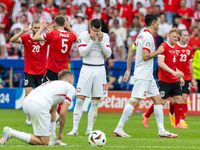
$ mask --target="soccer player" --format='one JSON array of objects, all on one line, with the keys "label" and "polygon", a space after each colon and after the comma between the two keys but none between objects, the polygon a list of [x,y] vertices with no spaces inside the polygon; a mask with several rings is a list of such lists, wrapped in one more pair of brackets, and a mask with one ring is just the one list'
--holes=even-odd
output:
[{"label": "soccer player", "polygon": [[155,50],[155,46],[154,42],[153,35],[158,29],[159,24],[159,20],[157,16],[154,14],[149,14],[145,16],[145,21],[147,28],[144,32],[140,33],[132,47],[129,51],[127,61],[127,69],[124,76],[122,80],[126,83],[130,77],[131,68],[132,62],[135,52],[136,52],[135,66],[134,77],[134,86],[132,91],[131,98],[129,102],[125,107],[122,114],[121,118],[115,130],[114,131],[113,135],[117,137],[131,137],[131,136],[125,133],[123,129],[123,128],[125,124],[129,119],[134,109],[139,103],[142,98],[151,97],[155,104],[154,107],[156,120],[158,128],[158,133],[159,131],[158,137],[166,137],[171,138],[178,137],[178,135],[177,134],[173,134],[165,130],[164,128],[163,121],[164,123],[163,117],[162,102],[161,95],[160,95],[155,81],[153,77],[153,58],[164,51],[163,46],[160,46],[156,52]]},{"label": "soccer player", "polygon": [[[182,99],[183,101],[181,105],[181,117],[180,124],[181,124],[186,127],[188,127],[188,126],[185,121],[185,119],[187,111],[187,99],[190,93],[190,87],[196,85],[196,82],[193,76],[193,67],[192,63],[193,59],[193,48],[188,45],[187,44],[189,38],[189,34],[187,30],[185,29],[181,29],[183,30],[179,30],[179,41],[175,44],[177,55],[177,68],[184,73],[184,78],[185,84],[182,88]],[[173,106],[171,104],[172,108],[170,108],[172,114],[173,110]],[[175,116],[171,116],[170,118],[174,117]]]},{"label": "soccer player", "polygon": [[[77,35],[71,28],[66,18],[60,15],[55,17],[54,21],[56,29],[56,31],[47,32],[46,34],[42,35],[41,36],[42,31],[46,29],[46,24],[45,20],[42,21],[40,29],[36,34],[34,37],[34,41],[49,41],[50,45],[49,56],[48,55],[47,68],[47,72],[44,77],[42,82],[50,81],[59,79],[58,78],[58,74],[61,70],[68,69],[69,57],[69,55],[73,42],[77,41]],[[56,118],[53,117],[51,121],[51,126],[55,127],[56,125]],[[56,108],[58,107],[55,105],[52,107],[56,107],[55,109],[52,109],[51,114],[52,116],[56,115]],[[68,29],[68,31],[65,31],[64,27]],[[53,130],[55,129],[54,127]]]},{"label": "soccer player", "polygon": [[[25,23],[25,24],[22,31],[13,36],[10,40],[13,43],[20,43],[24,44],[25,62],[25,69],[24,67],[25,77],[24,83],[25,85],[25,96],[27,96],[33,88],[39,86],[41,83],[41,81],[46,72],[46,63],[47,49],[49,42],[47,41],[37,42],[33,41],[33,38],[38,31],[39,31],[40,27],[41,24],[39,20],[36,20],[32,22],[31,27],[33,28],[29,28],[30,24],[30,22]],[[31,125],[31,118],[28,116],[27,115],[26,121],[27,125]],[[32,30],[32,34],[24,34],[29,31]],[[49,30],[50,32],[50,28],[48,28]]]},{"label": "soccer player", "polygon": [[85,134],[88,135],[92,132],[94,123],[96,119],[98,110],[98,104],[101,97],[106,96],[107,96],[107,88],[106,73],[104,65],[104,57],[105,55],[108,59],[111,55],[111,50],[109,42],[109,38],[108,34],[101,32],[102,24],[101,25],[101,20],[97,19],[92,19],[90,25],[90,29],[91,30],[80,33],[79,38],[80,39],[78,44],[80,56],[83,57],[83,66],[82,66],[77,86],[77,94],[76,104],[74,109],[73,120],[73,127],[72,131],[67,134],[70,135],[78,135],[78,127],[80,120],[82,116],[82,110],[85,98],[91,96],[91,105],[90,109],[88,113],[88,123],[87,130]]},{"label": "soccer player", "polygon": [[[178,38],[178,29],[174,28],[172,28],[169,32],[168,37],[169,35],[169,40],[161,45],[162,46],[164,47],[164,52],[158,55],[158,64],[159,68],[158,75],[158,81],[159,89],[161,96],[163,100],[163,104],[165,104],[169,96],[173,97],[175,102],[174,106],[175,118],[175,124],[174,128],[188,129],[185,127],[181,124],[180,123],[181,105],[182,101],[182,97],[181,84],[182,86],[184,85],[184,81],[182,77],[184,76],[183,72],[179,71],[176,64],[177,64],[177,60],[176,47],[173,45],[177,42]],[[154,114],[155,113],[155,109],[153,104],[145,115],[145,112],[143,115],[143,125],[144,127],[148,127],[148,123],[149,117],[154,110]]]},{"label": "soccer player", "polygon": [[23,110],[26,114],[31,116],[34,134],[35,135],[27,133],[18,131],[13,129],[9,127],[4,127],[3,136],[0,141],[0,145],[5,145],[8,140],[12,138],[16,138],[32,145],[56,145],[57,140],[53,143],[49,143],[50,136],[52,133],[51,128],[52,130],[51,123],[51,117],[50,110],[53,108],[57,108],[51,106],[55,106],[60,103],[63,102],[63,104],[60,113],[60,129],[58,134],[58,138],[60,139],[64,138],[63,134],[68,108],[75,95],[75,88],[73,87],[74,79],[73,75],[70,71],[66,70],[62,70],[58,75],[58,77],[59,81],[53,81],[47,82],[41,85],[30,92],[23,102]]}]

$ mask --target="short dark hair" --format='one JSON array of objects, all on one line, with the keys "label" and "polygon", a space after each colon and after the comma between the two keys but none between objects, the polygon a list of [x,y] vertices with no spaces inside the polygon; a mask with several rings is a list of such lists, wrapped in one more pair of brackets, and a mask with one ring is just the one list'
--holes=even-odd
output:
[{"label": "short dark hair", "polygon": [[137,19],[139,20],[139,17],[135,15],[135,16],[132,17],[132,20],[136,18]]},{"label": "short dark hair", "polygon": [[26,14],[22,14],[20,17],[20,20],[23,16],[26,17],[28,16]]},{"label": "short dark hair", "polygon": [[103,26],[102,25],[102,24],[100,19],[95,19],[91,20],[90,24],[92,29],[92,27],[93,27],[97,29],[98,29]]},{"label": "short dark hair", "polygon": [[160,13],[160,16],[163,15],[166,17],[166,14],[164,13]]},{"label": "short dark hair", "polygon": [[70,77],[68,76],[73,77],[73,75],[71,71],[67,70],[63,70],[59,72],[58,75],[58,79],[60,80],[64,78],[65,76]]},{"label": "short dark hair", "polygon": [[60,10],[66,10],[66,8],[67,7],[63,6],[58,9]]},{"label": "short dark hair", "polygon": [[64,26],[65,22],[65,17],[61,15],[59,15],[55,17],[54,22],[59,26]]},{"label": "short dark hair", "polygon": [[31,24],[31,25],[33,28],[33,24],[39,24],[41,22],[38,20],[34,20]]},{"label": "short dark hair", "polygon": [[114,19],[113,22],[113,24],[119,24],[119,20],[118,19]]},{"label": "short dark hair", "polygon": [[41,2],[37,4],[36,7],[37,8],[42,7],[42,3]]},{"label": "short dark hair", "polygon": [[155,23],[158,19],[158,16],[155,14],[147,14],[145,17],[145,23],[147,27],[151,26],[152,22],[154,22],[155,20]]},{"label": "short dark hair", "polygon": [[114,8],[113,11],[116,10],[119,12],[119,9],[118,8]]},{"label": "short dark hair", "polygon": [[174,17],[174,19],[179,18],[180,18],[182,17],[178,14],[177,13]]},{"label": "short dark hair", "polygon": [[160,5],[155,5],[155,7],[159,7],[160,9]]}]

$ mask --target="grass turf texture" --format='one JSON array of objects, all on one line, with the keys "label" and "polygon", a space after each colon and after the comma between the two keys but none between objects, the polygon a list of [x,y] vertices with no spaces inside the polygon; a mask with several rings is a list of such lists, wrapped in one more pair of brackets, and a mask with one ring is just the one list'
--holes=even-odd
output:
[{"label": "grass turf texture", "polygon": [[[44,150],[51,149],[55,150],[64,149],[71,149],[75,150],[82,149],[80,150],[101,149],[109,149],[113,150],[118,149],[123,149],[152,150],[166,149],[170,150],[175,149],[200,149],[200,126],[199,128],[200,120],[200,116],[187,116],[186,119],[187,123],[189,126],[189,130],[181,129],[174,129],[170,124],[168,115],[164,115],[164,121],[165,129],[173,133],[179,134],[178,138],[171,139],[167,138],[157,138],[158,134],[156,122],[154,115],[151,116],[149,122],[149,128],[144,128],[142,124],[142,114],[133,114],[125,126],[124,129],[126,133],[132,136],[131,138],[114,137],[112,133],[117,125],[121,115],[120,113],[99,113],[93,129],[96,130],[102,130],[106,134],[107,142],[105,147],[90,147],[88,143],[88,138],[85,134],[87,126],[87,113],[84,113],[80,122],[78,136],[67,136],[66,134],[71,131],[73,124],[73,112],[68,112],[67,120],[65,125],[64,138],[60,141],[67,143],[68,145],[67,147],[59,146],[50,147],[42,146],[31,146],[17,139],[13,139],[9,140],[5,146],[0,146],[0,149],[7,150],[7,149],[11,150],[19,150],[23,149],[32,150],[34,149],[39,150]],[[33,133],[32,126],[28,126],[25,122],[26,116],[22,110],[14,110],[0,109],[0,134],[2,137],[3,127],[8,126],[14,129],[25,132],[29,133]],[[58,133],[58,128],[56,132]]]}]

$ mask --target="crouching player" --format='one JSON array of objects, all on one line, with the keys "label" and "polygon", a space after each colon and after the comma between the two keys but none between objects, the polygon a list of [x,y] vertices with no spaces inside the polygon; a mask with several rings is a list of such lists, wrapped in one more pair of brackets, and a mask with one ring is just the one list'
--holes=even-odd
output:
[{"label": "crouching player", "polygon": [[[5,145],[7,141],[11,138],[16,138],[30,144],[31,145],[67,145],[67,144],[62,143],[56,139],[55,131],[55,127],[51,128],[51,117],[57,117],[55,116],[51,116],[50,112],[52,108],[57,108],[55,107],[51,107],[63,102],[62,109],[61,107],[59,120],[60,122],[60,130],[58,134],[58,138],[61,139],[64,137],[63,132],[67,114],[67,111],[71,101],[72,101],[75,94],[75,88],[73,87],[74,79],[73,75],[70,71],[66,70],[62,70],[58,75],[59,80],[55,81],[50,81],[43,84],[38,87],[30,92],[30,94],[24,99],[23,106],[23,111],[24,111],[26,115],[30,115],[32,119],[32,123],[34,134],[25,133],[23,132],[17,131],[9,127],[4,127],[3,136],[0,141],[0,145]],[[61,144],[56,144],[59,143]]]}]

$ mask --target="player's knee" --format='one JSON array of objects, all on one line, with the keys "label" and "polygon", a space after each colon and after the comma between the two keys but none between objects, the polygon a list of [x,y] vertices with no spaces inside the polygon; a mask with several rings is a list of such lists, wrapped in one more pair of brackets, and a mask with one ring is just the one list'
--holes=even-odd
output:
[{"label": "player's knee", "polygon": [[83,100],[84,101],[85,100],[85,96],[81,95],[77,95],[77,99]]},{"label": "player's knee", "polygon": [[187,96],[184,96],[182,97],[183,103],[187,103]]},{"label": "player's knee", "polygon": [[129,104],[130,104],[134,107],[136,107],[139,103],[140,102],[140,98],[138,98],[132,97],[129,102]]},{"label": "player's knee", "polygon": [[155,99],[155,104],[158,105],[163,105],[163,102],[161,98],[160,98],[156,100]]},{"label": "player's knee", "polygon": [[175,103],[179,104],[183,103],[181,102],[183,101],[181,96],[176,96],[175,99]]}]

